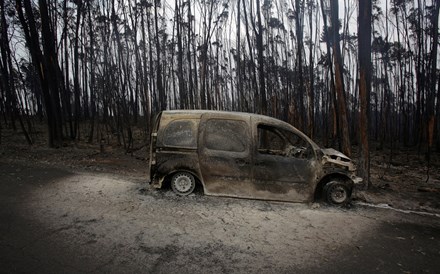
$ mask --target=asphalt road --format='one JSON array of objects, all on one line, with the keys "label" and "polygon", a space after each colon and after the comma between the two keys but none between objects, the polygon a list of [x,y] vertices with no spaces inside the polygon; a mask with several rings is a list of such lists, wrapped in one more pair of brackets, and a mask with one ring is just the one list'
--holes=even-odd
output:
[{"label": "asphalt road", "polygon": [[27,164],[9,163],[0,161],[0,273],[226,273],[440,273],[440,218],[358,206],[346,209],[312,205],[248,200],[205,196],[199,193],[184,198],[175,196],[170,190],[159,191],[153,190],[138,180],[106,174],[88,173]]}]

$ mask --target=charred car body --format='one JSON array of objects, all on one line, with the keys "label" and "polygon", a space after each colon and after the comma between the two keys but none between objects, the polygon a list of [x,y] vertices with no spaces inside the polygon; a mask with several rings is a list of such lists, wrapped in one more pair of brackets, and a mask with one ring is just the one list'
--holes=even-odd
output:
[{"label": "charred car body", "polygon": [[162,111],[156,117],[151,136],[150,151],[150,182],[154,188],[161,188],[169,182],[173,191],[180,195],[187,195],[192,193],[197,183],[201,184],[205,194],[211,195],[296,202],[309,202],[321,197],[333,204],[343,204],[348,202],[354,185],[362,181],[355,173],[355,166],[347,156],[333,149],[322,149],[308,137],[289,124],[270,117],[248,113],[194,110]]}]

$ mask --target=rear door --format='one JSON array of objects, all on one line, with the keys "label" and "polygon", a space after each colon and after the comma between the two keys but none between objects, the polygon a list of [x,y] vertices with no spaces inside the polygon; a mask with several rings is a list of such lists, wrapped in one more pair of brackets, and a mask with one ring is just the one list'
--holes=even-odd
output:
[{"label": "rear door", "polygon": [[252,139],[249,124],[251,118],[247,115],[233,115],[227,116],[209,113],[202,116],[199,129],[200,136],[199,141],[199,162],[205,190],[205,194],[241,197],[252,197],[252,161],[251,157]]}]

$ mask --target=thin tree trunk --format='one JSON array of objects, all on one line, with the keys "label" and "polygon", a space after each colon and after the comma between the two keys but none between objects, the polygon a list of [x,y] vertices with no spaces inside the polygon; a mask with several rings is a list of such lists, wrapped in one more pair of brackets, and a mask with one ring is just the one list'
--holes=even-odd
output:
[{"label": "thin tree trunk", "polygon": [[254,31],[256,36],[257,54],[258,64],[259,82],[260,110],[261,114],[267,115],[267,108],[266,85],[266,78],[264,64],[264,54],[263,35],[263,31],[261,15],[260,8],[260,0],[256,0],[257,25],[257,28],[254,27]]},{"label": "thin tree trunk", "polygon": [[68,17],[68,10],[67,6],[68,0],[64,0],[63,8],[64,10],[63,14],[64,24],[63,36],[64,42],[64,75],[65,89],[63,95],[63,104],[67,122],[68,122],[70,139],[71,137],[72,141],[75,138],[74,131],[71,106],[70,97],[70,84],[69,80],[70,74],[69,52],[68,37],[67,35],[68,31],[69,18]]},{"label": "thin tree trunk", "polygon": [[360,75],[359,87],[360,107],[359,121],[360,139],[360,159],[359,157],[360,176],[363,177],[367,188],[370,186],[370,168],[369,145],[369,123],[370,103],[371,81],[371,72],[372,68],[371,61],[371,28],[372,23],[371,19],[372,15],[372,4],[371,0],[359,0],[358,42],[359,48],[358,54]]},{"label": "thin tree trunk", "polygon": [[74,93],[75,105],[74,128],[74,132],[73,137],[79,139],[80,137],[79,127],[79,123],[81,108],[80,94],[79,79],[79,52],[78,48],[79,42],[79,30],[81,19],[82,0],[79,0],[76,2],[77,6],[77,14],[75,28],[74,52]]},{"label": "thin tree trunk", "polygon": [[339,128],[342,147],[342,151],[348,156],[351,156],[351,148],[349,136],[349,129],[348,124],[346,102],[346,98],[344,86],[343,71],[343,66],[340,49],[339,25],[338,6],[338,0],[331,0],[331,18],[332,22],[333,38],[333,58],[335,70],[335,84],[337,96],[337,105],[339,117],[338,116],[339,122],[340,128]]},{"label": "thin tree trunk", "polygon": [[95,129],[96,111],[96,104],[95,81],[95,68],[94,64],[95,54],[95,38],[93,29],[93,25],[91,17],[92,9],[92,5],[90,0],[88,3],[88,17],[89,29],[90,51],[90,55],[89,53],[90,58],[89,62],[90,62],[90,111],[91,118],[90,116],[91,123],[90,126],[88,142],[92,144]]},{"label": "thin tree trunk", "polygon": [[143,69],[143,75],[142,79],[143,83],[142,88],[143,86],[143,92],[145,97],[144,110],[145,119],[147,122],[147,126],[150,122],[151,112],[151,96],[149,88],[149,83],[147,75],[148,67],[147,55],[146,38],[146,30],[144,21],[145,21],[144,17],[144,13],[142,11],[141,15],[142,41],[143,39],[142,48],[143,55],[142,53]]},{"label": "thin tree trunk", "polygon": [[[242,102],[243,100],[242,95],[243,97],[242,90],[243,88],[241,76],[241,23],[240,25],[241,19],[240,5],[241,0],[237,0],[237,33],[236,50],[237,54],[236,55],[236,72],[237,94],[237,106],[238,110],[242,110]],[[245,1],[247,0],[242,0]]]},{"label": "thin tree trunk", "polygon": [[165,93],[165,90],[163,86],[162,73],[161,52],[161,47],[159,38],[160,32],[159,34],[158,21],[158,1],[154,1],[154,12],[155,26],[154,24],[155,30],[155,34],[156,56],[157,60],[156,65],[156,69],[157,87],[159,95],[159,102],[160,110],[165,110],[167,107],[167,97]]},{"label": "thin tree trunk", "polygon": [[[303,42],[303,30],[301,18],[302,18],[301,7],[300,0],[295,0],[295,26],[297,42],[297,50],[296,55],[297,57],[295,65],[296,65],[297,79],[297,84],[296,89],[298,92],[296,93],[298,97],[294,99],[298,99],[300,117],[295,118],[299,123],[299,128],[303,128],[305,122],[306,112],[304,108],[304,100],[305,94],[303,94],[304,89],[303,64],[303,49],[304,51]],[[307,123],[308,126],[308,120]]]},{"label": "thin tree trunk", "polygon": [[[307,118],[307,131],[310,138],[314,138],[314,83],[315,85],[314,78],[314,60],[313,62],[314,57],[313,53],[314,49],[314,46],[312,38],[313,37],[312,33],[313,25],[313,18],[312,16],[313,6],[309,6],[309,27],[310,31],[309,46],[309,82],[308,95]],[[313,5],[310,2],[309,5]]]}]

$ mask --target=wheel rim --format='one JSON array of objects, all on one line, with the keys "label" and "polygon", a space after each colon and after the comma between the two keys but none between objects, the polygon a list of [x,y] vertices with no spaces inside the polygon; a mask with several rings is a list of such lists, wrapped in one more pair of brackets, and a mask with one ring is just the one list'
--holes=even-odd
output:
[{"label": "wheel rim", "polygon": [[334,203],[342,203],[346,201],[348,195],[346,189],[342,186],[338,185],[333,187],[331,193],[330,193],[332,201],[334,201]]},{"label": "wheel rim", "polygon": [[189,176],[185,175],[181,175],[177,177],[174,182],[174,186],[177,191],[181,193],[184,193],[190,191],[192,187],[193,183],[192,179]]}]

